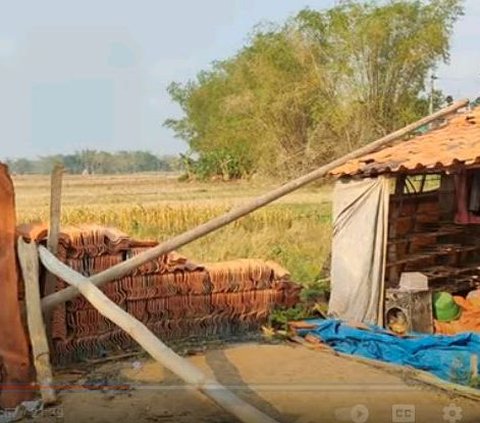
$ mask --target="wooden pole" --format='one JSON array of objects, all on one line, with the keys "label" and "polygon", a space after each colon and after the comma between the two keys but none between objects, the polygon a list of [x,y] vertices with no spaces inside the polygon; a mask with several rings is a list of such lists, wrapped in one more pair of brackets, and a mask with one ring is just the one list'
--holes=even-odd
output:
[{"label": "wooden pole", "polygon": [[30,335],[34,365],[36,370],[37,382],[40,387],[40,391],[42,399],[45,404],[51,404],[56,402],[56,395],[54,390],[51,386],[53,381],[52,370],[50,364],[49,345],[47,339],[42,312],[40,298],[39,273],[39,266],[37,248],[34,242],[28,244],[20,237],[17,246],[18,256],[25,286],[25,298],[28,330]]},{"label": "wooden pole", "polygon": [[[52,254],[57,255],[60,229],[61,211],[62,178],[64,169],[62,165],[58,164],[54,166],[51,176],[50,214],[49,228],[47,242],[47,247]],[[43,296],[45,297],[55,292],[56,284],[56,277],[48,271],[45,276],[45,283],[43,291]],[[51,341],[51,331],[52,309],[45,311],[44,316],[45,326],[47,333],[47,339]]]},{"label": "wooden pole", "polygon": [[[47,247],[50,252],[55,255],[57,254],[60,229],[61,209],[62,178],[64,169],[62,165],[55,165],[51,175],[51,186],[50,209],[50,218],[47,242]],[[47,296],[55,292],[56,281],[54,275],[49,273],[46,278],[44,290],[44,296]]]},{"label": "wooden pole", "polygon": [[[210,233],[288,194],[311,182],[319,179],[334,169],[344,164],[348,161],[373,152],[387,145],[393,141],[435,120],[454,112],[468,104],[468,100],[462,100],[454,103],[450,106],[379,139],[311,172],[285,184],[253,200],[226,213],[181,234],[148,250],[91,277],[90,281],[96,286],[100,286],[109,281],[119,279],[141,265],[157,258]],[[71,286],[42,299],[42,306],[44,311],[48,310],[75,297],[78,293],[75,287]]]},{"label": "wooden pole", "polygon": [[112,301],[88,279],[62,263],[43,246],[39,246],[39,253],[42,263],[48,270],[76,288],[101,314],[116,324],[126,332],[148,352],[151,356],[194,388],[205,394],[223,408],[235,416],[243,422],[275,423],[276,421],[236,396],[228,390],[213,378],[209,378],[188,361],[179,356],[167,346],[144,325]]}]

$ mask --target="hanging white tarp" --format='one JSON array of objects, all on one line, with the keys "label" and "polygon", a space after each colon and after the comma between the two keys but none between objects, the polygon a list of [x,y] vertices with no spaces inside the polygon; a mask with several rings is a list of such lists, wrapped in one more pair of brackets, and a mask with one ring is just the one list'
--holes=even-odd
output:
[{"label": "hanging white tarp", "polygon": [[383,299],[385,263],[388,223],[389,180],[385,177],[361,179],[360,181],[351,180],[347,182],[340,180],[335,184],[333,206],[333,230],[331,276],[331,294],[329,306],[329,313],[342,319],[360,321],[368,323],[382,324],[382,317],[381,306]]}]

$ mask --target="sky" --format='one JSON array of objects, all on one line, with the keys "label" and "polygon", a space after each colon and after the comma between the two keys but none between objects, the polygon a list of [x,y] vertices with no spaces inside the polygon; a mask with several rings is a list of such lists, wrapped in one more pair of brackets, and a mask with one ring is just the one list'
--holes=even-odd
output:
[{"label": "sky", "polygon": [[[165,119],[182,115],[179,107],[171,101],[166,89],[170,81],[186,82],[215,60],[231,56],[244,44],[256,24],[269,21],[281,22],[304,7],[319,9],[332,7],[334,0],[43,0],[0,0],[0,159],[69,153],[86,148],[111,151],[142,149],[158,154],[176,154],[186,150],[186,143],[173,137],[172,131],[162,125]],[[438,66],[436,86],[456,98],[468,97],[474,99],[480,96],[480,50],[477,43],[480,38],[480,0],[465,0],[466,13],[456,25],[452,45],[450,64]]]}]

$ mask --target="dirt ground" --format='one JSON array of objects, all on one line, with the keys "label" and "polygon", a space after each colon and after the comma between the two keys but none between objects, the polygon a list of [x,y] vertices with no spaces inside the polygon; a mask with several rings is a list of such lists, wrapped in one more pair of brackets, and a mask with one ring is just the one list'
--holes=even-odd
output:
[{"label": "dirt ground", "polygon": [[[212,375],[242,398],[279,421],[304,423],[353,421],[351,415],[354,405],[365,405],[369,413],[368,422],[392,422],[392,405],[415,405],[416,422],[443,422],[443,408],[452,404],[462,409],[463,422],[472,423],[480,421],[480,402],[449,395],[442,391],[422,385],[404,381],[400,375],[394,375],[354,361],[317,351],[313,351],[299,345],[283,344],[274,345],[247,343],[227,346],[189,357],[190,361]],[[173,374],[148,358],[141,357],[132,358],[95,365],[72,374],[73,370],[63,371],[56,375],[55,381],[66,384],[66,389],[60,393],[60,407],[64,422],[180,422],[184,423],[209,422],[220,423],[237,421],[203,396],[186,388]],[[38,422],[58,422],[59,419],[43,417]],[[402,420],[401,423],[407,423],[413,420]]]}]

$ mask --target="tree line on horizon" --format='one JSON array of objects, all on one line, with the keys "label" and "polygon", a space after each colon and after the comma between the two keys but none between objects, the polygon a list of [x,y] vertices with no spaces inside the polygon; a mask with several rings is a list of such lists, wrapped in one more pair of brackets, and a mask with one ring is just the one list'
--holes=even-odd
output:
[{"label": "tree line on horizon", "polygon": [[[231,57],[217,61],[186,83],[172,82],[169,87],[170,97],[182,108],[183,116],[166,120],[165,125],[188,144],[191,155],[183,155],[183,163],[189,175],[199,178],[220,177],[227,180],[258,174],[290,177],[327,162],[428,114],[430,98],[430,79],[439,63],[448,62],[450,43],[454,23],[463,12],[462,0],[412,0],[348,1],[326,10],[304,9],[281,24],[264,24],[255,28],[246,45]],[[433,91],[434,108],[443,106],[445,96],[440,91]]]},{"label": "tree line on horizon", "polygon": [[14,159],[7,159],[6,163],[13,174],[49,174],[55,164],[61,164],[70,174],[119,174],[160,171],[165,172],[177,171],[181,169],[179,157],[171,155],[158,156],[146,151],[127,151],[111,152],[92,150],[84,150],[71,154],[61,155],[63,154],[43,156],[33,159],[22,158]]}]

